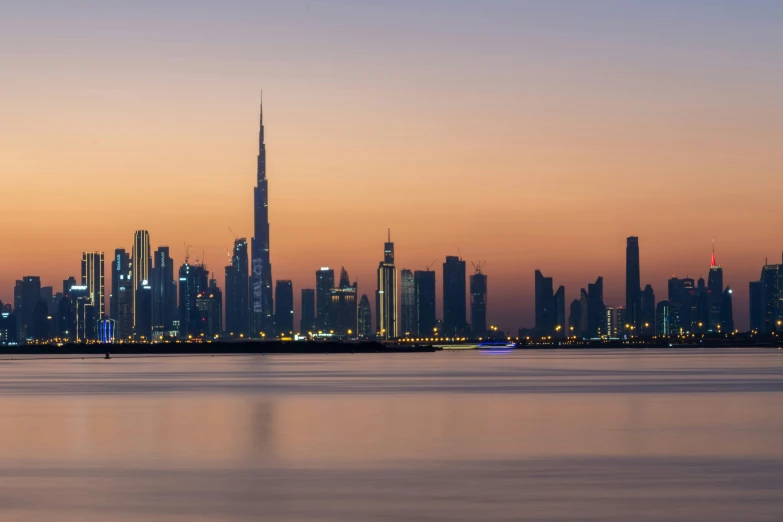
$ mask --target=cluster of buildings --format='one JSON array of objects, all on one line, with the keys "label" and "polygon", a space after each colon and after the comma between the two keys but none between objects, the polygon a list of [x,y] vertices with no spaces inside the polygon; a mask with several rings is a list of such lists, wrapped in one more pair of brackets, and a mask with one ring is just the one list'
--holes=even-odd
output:
[{"label": "cluster of buildings", "polygon": [[[245,238],[236,238],[225,274],[225,294],[202,260],[191,263],[187,246],[184,263],[177,268],[166,245],[152,251],[148,230],[135,231],[131,250],[117,249],[110,260],[104,260],[104,252],[85,252],[82,257],[80,277],[68,277],[57,290],[43,284],[38,276],[26,276],[15,283],[13,304],[0,304],[0,344],[47,342],[96,342],[267,338],[397,339],[402,338],[505,338],[505,334],[487,323],[487,278],[480,263],[468,278],[466,262],[458,256],[447,256],[442,268],[442,316],[436,314],[436,276],[433,270],[397,270],[390,230],[378,268],[373,318],[370,299],[342,267],[337,281],[334,270],[325,266],[316,271],[314,288],[301,289],[300,325],[294,325],[294,288],[291,280],[273,280],[270,254],[267,180],[263,117],[261,109],[256,186],[254,190],[254,235],[249,244]],[[535,271],[535,329],[519,331],[519,335],[555,340],[569,338],[610,338],[733,333],[732,289],[723,285],[723,267],[716,263],[714,249],[708,279],[670,278],[667,299],[657,301],[652,285],[641,285],[639,243],[636,237],[628,237],[626,249],[626,301],[622,306],[605,306],[602,277],[582,289],[566,310],[565,287],[554,288],[552,278]],[[783,264],[764,265],[759,281],[750,283],[750,329],[760,335],[780,331],[783,320]],[[112,280],[108,299],[104,282],[107,265]]]}]

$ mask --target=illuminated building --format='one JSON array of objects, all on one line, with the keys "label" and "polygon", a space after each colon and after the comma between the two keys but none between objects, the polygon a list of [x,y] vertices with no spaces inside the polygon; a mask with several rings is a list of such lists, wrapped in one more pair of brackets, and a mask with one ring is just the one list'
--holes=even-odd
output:
[{"label": "illuminated building", "polygon": [[134,329],[133,320],[134,316],[135,288],[130,274],[124,274],[120,273],[118,277],[116,294],[113,298],[115,303],[116,324],[115,335],[115,339],[126,341],[132,338]]},{"label": "illuminated building", "polygon": [[263,104],[260,108],[259,151],[257,158],[257,185],[254,190],[254,235],[252,239],[252,274],[251,293],[253,325],[252,332],[253,336],[257,336],[260,332],[269,333],[273,332],[273,308],[272,279],[270,255],[270,244],[268,210],[268,183],[266,173],[266,157],[263,118]]},{"label": "illuminated building", "polygon": [[354,338],[358,336],[357,295],[357,283],[351,283],[347,271],[342,267],[339,286],[331,289],[330,296],[330,311],[329,316],[332,324],[330,330],[334,332],[334,335],[345,338]]},{"label": "illuminated building", "polygon": [[81,285],[87,287],[92,306],[95,308],[95,313],[97,320],[101,320],[105,317],[104,278],[104,252],[85,252],[83,256],[81,264]]},{"label": "illuminated building", "polygon": [[713,332],[717,332],[721,330],[721,310],[724,293],[723,280],[723,267],[716,264],[714,241],[707,286],[708,316],[708,331]]},{"label": "illuminated building", "polygon": [[69,310],[69,315],[68,319],[69,325],[67,330],[70,332],[69,339],[74,342],[79,343],[97,339],[98,309],[93,305],[89,287],[86,285],[75,285],[70,288],[68,296]]},{"label": "illuminated building", "polygon": [[472,334],[476,338],[484,338],[487,334],[487,276],[482,273],[482,265],[475,265],[476,272],[470,276],[470,295],[471,323]]},{"label": "illuminated building", "polygon": [[640,335],[645,336],[652,336],[655,332],[656,312],[655,295],[652,286],[647,284],[641,294],[640,325]]},{"label": "illuminated building", "polygon": [[135,289],[135,315],[134,338],[139,341],[148,341],[153,339],[153,290],[150,281],[145,280]]},{"label": "illuminated building", "polygon": [[213,338],[222,332],[222,319],[223,315],[222,302],[222,291],[218,288],[216,280],[211,279],[207,288],[201,291],[196,295],[195,304],[195,317],[190,323],[191,335],[195,336],[203,336],[209,338]]},{"label": "illuminated building", "polygon": [[397,293],[397,275],[394,263],[394,243],[391,242],[389,229],[388,240],[384,246],[384,260],[379,263],[376,296],[376,324],[378,337],[382,339],[390,339],[399,337],[398,326]]},{"label": "illuminated building", "polygon": [[17,327],[16,316],[12,313],[5,310],[0,313],[0,345],[15,344],[17,341]]},{"label": "illuminated building", "polygon": [[618,332],[616,319],[617,315],[614,307],[605,307],[605,326],[603,331],[607,332],[607,335],[614,337],[619,337],[621,332]]},{"label": "illuminated building", "polygon": [[104,319],[98,322],[98,341],[102,344],[109,344],[114,343],[115,339],[116,323],[115,319]]},{"label": "illuminated building", "polygon": [[121,284],[125,285],[129,281],[132,274],[131,260],[129,254],[123,249],[116,249],[114,255],[111,266],[111,270],[112,288],[110,298],[110,316],[117,321],[119,321],[119,288]]},{"label": "illuminated building", "polygon": [[436,317],[436,280],[434,271],[427,270],[414,272],[414,286],[416,313],[416,336],[425,338],[434,337],[437,320]]},{"label": "illuminated building", "polygon": [[416,321],[415,290],[415,284],[413,272],[407,269],[402,269],[400,273],[401,293],[401,333],[403,337],[415,336],[417,330]]},{"label": "illuminated building", "polygon": [[764,282],[764,333],[770,333],[775,332],[781,329],[778,322],[783,320],[783,265],[779,264],[765,264],[762,269],[760,280]]},{"label": "illuminated building", "polygon": [[668,300],[663,300],[657,304],[656,313],[656,335],[665,336],[677,335],[678,333],[672,326],[672,306]]},{"label": "illuminated building", "polygon": [[248,252],[247,240],[243,238],[235,239],[230,265],[225,268],[226,304],[226,331],[235,336],[246,335],[250,334],[250,298]]},{"label": "illuminated building", "polygon": [[301,334],[304,335],[315,331],[315,304],[316,300],[315,295],[315,289],[303,289],[301,292],[301,306],[300,329]]},{"label": "illuminated building", "polygon": [[151,270],[152,264],[151,257],[150,238],[149,233],[145,230],[139,230],[134,233],[131,268],[131,280],[134,284],[133,293],[133,313],[134,329],[136,325],[138,309],[136,301],[137,290],[144,285],[149,285],[151,280]]},{"label": "illuminated building", "polygon": [[640,258],[638,237],[631,236],[627,238],[626,253],[626,299],[627,321],[634,329],[638,333],[641,329],[641,292],[640,269]]},{"label": "illuminated building", "polygon": [[465,261],[458,257],[452,256],[447,256],[443,266],[443,334],[448,337],[454,337],[463,333],[466,327],[466,266]]},{"label": "illuminated building", "polygon": [[632,335],[633,331],[631,328],[634,325],[631,325],[628,319],[627,309],[623,306],[619,306],[614,310],[615,316],[614,327],[614,331],[609,333],[609,334],[619,338],[627,337]]},{"label": "illuminated building", "polygon": [[358,332],[357,337],[366,339],[373,336],[372,324],[371,320],[372,314],[369,300],[366,294],[363,294],[359,303],[358,310]]},{"label": "illuminated building", "polygon": [[277,280],[275,290],[275,331],[278,337],[289,337],[293,335],[294,325],[294,309],[293,284],[291,280]]},{"label": "illuminated building", "polygon": [[329,316],[331,299],[331,290],[334,286],[334,270],[327,267],[323,267],[315,273],[316,279],[316,331],[327,332],[331,329],[331,321]]},{"label": "illuminated building", "polygon": [[169,247],[161,246],[154,253],[151,285],[152,289],[152,330],[156,336],[166,332],[170,332],[174,329],[177,318],[177,286],[174,277],[174,263],[170,255]]}]

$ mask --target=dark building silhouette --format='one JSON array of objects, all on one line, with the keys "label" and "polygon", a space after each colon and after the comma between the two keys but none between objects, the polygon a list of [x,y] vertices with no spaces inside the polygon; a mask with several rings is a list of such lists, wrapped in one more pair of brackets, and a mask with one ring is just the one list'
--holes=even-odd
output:
[{"label": "dark building silhouette", "polygon": [[390,240],[390,230],[388,231],[388,239],[384,246],[384,260],[379,263],[378,271],[376,297],[376,323],[378,330],[378,336],[382,339],[398,338],[399,334],[399,327],[397,301],[397,276],[394,258],[394,243]]},{"label": "dark building silhouette", "polygon": [[160,333],[175,330],[175,323],[177,319],[177,286],[174,276],[174,263],[170,255],[170,248],[162,245],[154,253],[151,285],[152,289],[152,331]]},{"label": "dark building silhouette", "polygon": [[764,320],[764,332],[769,333],[781,330],[783,323],[779,324],[783,319],[783,265],[779,264],[765,264],[762,271],[760,280],[764,282],[765,287],[764,298],[765,303]]},{"label": "dark building silhouette", "polygon": [[132,339],[134,330],[133,319],[134,294],[135,294],[134,286],[130,275],[120,274],[115,298],[114,299],[116,312],[116,324],[115,339],[125,341]]},{"label": "dark building silhouette", "polygon": [[455,256],[447,256],[443,266],[443,334],[447,337],[459,336],[466,329],[466,266],[465,261]]},{"label": "dark building silhouette", "polygon": [[735,328],[733,316],[733,309],[732,298],[733,292],[731,288],[727,287],[723,293],[723,298],[721,303],[720,316],[720,324],[721,326],[720,331],[724,333],[732,333]]},{"label": "dark building silhouette", "polygon": [[709,296],[704,278],[699,278],[695,291],[696,300],[695,317],[693,329],[696,333],[703,334],[709,329]]},{"label": "dark building silhouette", "polygon": [[153,339],[153,290],[149,280],[144,280],[141,285],[136,288],[135,295],[135,314],[134,339],[141,341],[149,341]]},{"label": "dark building silhouette", "polygon": [[641,292],[640,269],[640,259],[638,237],[632,236],[627,238],[626,255],[626,308],[628,316],[628,321],[634,328],[637,332],[641,331]]},{"label": "dark building silhouette", "polygon": [[334,331],[334,335],[344,338],[353,338],[357,337],[358,327],[358,320],[357,283],[351,283],[347,271],[342,266],[339,284],[337,287],[331,289],[330,296],[330,310],[329,315],[331,322],[331,326],[330,333]]},{"label": "dark building silhouette", "polygon": [[535,326],[536,334],[540,337],[555,337],[562,338],[566,336],[565,298],[565,290],[563,286],[558,287],[557,291],[553,293],[553,281],[551,277],[545,277],[539,270],[535,270]]},{"label": "dark building silhouette", "polygon": [[366,294],[363,294],[358,306],[358,316],[357,320],[358,324],[358,337],[366,339],[373,337],[372,322],[372,314],[369,300]]},{"label": "dark building silhouette", "polygon": [[639,334],[643,336],[651,336],[655,334],[656,328],[656,304],[654,291],[651,285],[647,284],[641,294],[641,307],[640,311],[641,315],[641,322]]},{"label": "dark building silhouette", "polygon": [[487,276],[483,274],[481,265],[476,265],[476,273],[470,276],[470,293],[471,325],[472,333],[474,338],[482,338],[486,336],[488,331],[487,326]]},{"label": "dark building silhouette", "polygon": [[5,308],[0,308],[0,345],[13,344],[18,342],[17,335],[17,327],[16,316]]},{"label": "dark building silhouette", "polygon": [[315,303],[316,301],[314,289],[303,289],[301,292],[301,306],[300,333],[303,335],[314,332],[316,329],[316,312]]},{"label": "dark building silhouette", "polygon": [[[112,287],[110,299],[110,316],[117,321],[119,321],[119,286],[125,286],[130,279],[132,273],[131,260],[130,255],[123,249],[116,249],[114,255],[111,267],[111,280]],[[64,289],[63,294],[67,293]]]},{"label": "dark building silhouette", "polygon": [[673,332],[677,334],[689,334],[694,332],[693,327],[694,319],[696,315],[696,291],[693,278],[688,278],[680,279],[676,277],[671,277],[668,282],[668,298],[671,308],[671,327]]},{"label": "dark building silhouette", "polygon": [[288,337],[293,336],[294,328],[294,301],[293,284],[291,280],[277,280],[275,288],[275,330],[278,337]]},{"label": "dark building silhouette", "polygon": [[222,332],[223,305],[222,307],[223,299],[222,293],[215,279],[210,279],[208,288],[202,291],[197,295],[195,300],[196,318],[191,324],[193,328],[193,335],[208,338],[214,338]]},{"label": "dark building silhouette", "polygon": [[329,316],[331,299],[331,290],[334,286],[334,270],[327,267],[323,267],[315,273],[316,279],[316,330],[322,332],[327,332],[332,329],[331,320]]},{"label": "dark building silhouette", "polygon": [[574,299],[571,303],[569,309],[569,318],[568,322],[569,328],[569,336],[573,336],[580,337],[582,334],[581,318],[582,312],[582,307],[579,299]]},{"label": "dark building silhouette", "polygon": [[42,302],[41,295],[41,284],[39,276],[24,276],[22,280],[16,282],[15,293],[15,311],[19,325],[20,339],[39,340],[43,339],[36,330],[35,317],[35,308],[38,303]]},{"label": "dark building silhouette", "polygon": [[435,336],[435,330],[437,321],[436,316],[436,280],[434,271],[414,271],[414,287],[416,314],[416,336],[424,338],[429,338]]},{"label": "dark building silhouette", "polygon": [[408,337],[415,336],[417,331],[416,318],[415,289],[415,284],[414,275],[412,271],[408,269],[402,269],[400,273],[401,291],[401,328],[400,333],[402,337]]},{"label": "dark building silhouette", "polygon": [[200,315],[196,305],[196,300],[199,294],[205,291],[209,288],[209,276],[208,272],[204,266],[199,264],[190,264],[187,262],[179,268],[179,334],[181,338],[186,339],[197,336],[201,333],[199,327],[200,319]]},{"label": "dark building silhouette", "polygon": [[273,333],[273,319],[272,270],[270,258],[270,244],[268,206],[269,202],[266,169],[266,156],[263,117],[263,106],[261,102],[260,109],[259,132],[259,150],[257,158],[257,185],[254,190],[254,235],[252,239],[252,271],[251,296],[253,319],[252,336],[257,336],[259,332]]},{"label": "dark building silhouette", "polygon": [[672,306],[668,300],[664,300],[657,303],[656,314],[656,318],[655,329],[656,335],[663,336],[669,336],[679,333],[672,329]]},{"label": "dark building silhouette", "polygon": [[250,335],[250,296],[248,256],[248,247],[246,238],[239,238],[235,240],[230,265],[225,268],[226,304],[226,330],[231,336]]},{"label": "dark building silhouette", "polygon": [[722,266],[716,264],[715,252],[713,242],[713,248],[710,268],[708,276],[707,291],[708,319],[707,323],[709,332],[717,332],[722,329],[721,312],[724,293],[723,280],[723,270]]},{"label": "dark building silhouette", "polygon": [[584,337],[595,338],[605,335],[611,335],[611,332],[606,332],[606,313],[603,298],[603,277],[598,277],[595,283],[590,283],[586,292],[582,290],[584,296],[586,301],[586,322],[587,326]]},{"label": "dark building silhouette", "polygon": [[749,283],[749,309],[750,331],[762,334],[767,333],[766,312],[766,283],[762,280]]}]

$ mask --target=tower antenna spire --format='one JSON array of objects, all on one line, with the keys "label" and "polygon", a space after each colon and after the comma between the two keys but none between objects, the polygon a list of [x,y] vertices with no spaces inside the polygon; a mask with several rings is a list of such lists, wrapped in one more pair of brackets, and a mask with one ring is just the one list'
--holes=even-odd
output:
[{"label": "tower antenna spire", "polygon": [[388,240],[389,244],[391,242],[390,235],[390,225],[388,228]]},{"label": "tower antenna spire", "polygon": [[713,238],[712,243],[712,252],[711,263],[711,267],[715,267],[716,266],[715,247],[715,241]]}]

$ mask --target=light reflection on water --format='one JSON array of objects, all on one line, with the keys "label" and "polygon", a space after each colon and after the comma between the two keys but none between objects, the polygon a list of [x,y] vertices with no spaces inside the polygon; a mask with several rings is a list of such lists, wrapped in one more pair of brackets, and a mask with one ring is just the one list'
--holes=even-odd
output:
[{"label": "light reflection on water", "polygon": [[778,351],[733,350],[676,352],[634,351],[480,353],[470,352],[405,355],[260,356],[0,361],[0,520],[624,520],[778,520],[783,504],[778,492],[783,480],[783,355]]}]

